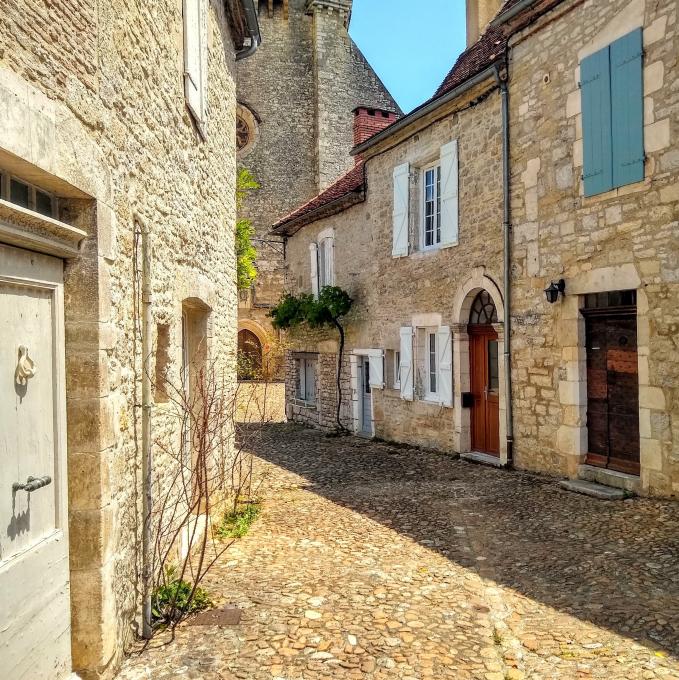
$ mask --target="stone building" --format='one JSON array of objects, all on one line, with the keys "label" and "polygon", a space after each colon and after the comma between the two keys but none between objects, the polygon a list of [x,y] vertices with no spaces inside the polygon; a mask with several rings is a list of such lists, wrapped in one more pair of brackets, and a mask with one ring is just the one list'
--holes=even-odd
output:
[{"label": "stone building", "polygon": [[[236,148],[236,53],[245,56],[257,46],[256,17],[250,0],[161,0],[148,3],[83,0],[28,0],[4,3],[0,37],[0,347],[3,396],[0,402],[0,591],[0,654],[4,678],[60,678],[74,670],[84,678],[111,677],[138,624],[141,508],[141,388],[143,367],[177,380],[211,361],[234,385],[237,312],[234,247]],[[154,404],[148,404],[154,437],[167,436],[162,393],[157,389]],[[149,283],[152,331],[141,328],[141,285]],[[142,253],[147,251],[151,276],[143,278]],[[142,357],[142,344],[151,341],[151,356]]]},{"label": "stone building", "polygon": [[[510,8],[495,21],[511,38],[509,44],[513,246],[512,261],[512,363],[514,368],[515,460],[518,466],[597,481],[647,494],[674,496],[679,494],[679,242],[679,123],[678,6],[673,0],[613,0],[603,3],[569,1],[534,3],[526,12]],[[563,279],[566,288],[555,304],[545,304],[544,288]]]},{"label": "stone building", "polygon": [[[357,167],[312,201],[276,223],[274,232],[287,238],[290,290],[313,291],[330,281],[347,289],[356,301],[347,321],[348,352],[340,370],[345,392],[342,420],[354,432],[441,449],[494,464],[509,464],[570,478],[581,491],[587,480],[648,495],[676,496],[679,482],[677,376],[677,187],[677,3],[618,0],[600,4],[576,0],[492,3],[470,0],[467,9],[469,45],[432,101],[356,146]],[[287,360],[288,417],[310,424],[334,427],[336,342],[332,334],[297,333]],[[431,244],[432,220],[442,242]],[[452,211],[455,236],[447,242]]]},{"label": "stone building", "polygon": [[283,240],[269,233],[271,225],[282,216],[314,197],[354,164],[349,154],[352,144],[352,110],[360,105],[401,113],[397,105],[347,33],[353,0],[261,0],[258,5],[263,44],[253,58],[239,62],[237,88],[239,104],[239,163],[249,169],[262,186],[247,199],[246,212],[256,229],[259,275],[250,291],[242,291],[239,303],[239,324],[241,347],[260,351],[271,339],[272,330],[267,314],[280,299],[285,283]]},{"label": "stone building", "polygon": [[[345,394],[342,423],[357,433],[506,462],[507,456],[503,350],[503,210],[501,98],[500,78],[505,42],[500,30],[492,30],[468,47],[431,100],[396,122],[381,118],[388,126],[382,132],[366,124],[366,110],[356,109],[356,166],[327,190],[277,223],[274,232],[287,238],[288,285],[293,292],[316,291],[333,283],[347,290],[355,302],[347,321],[347,349],[341,368]],[[288,418],[329,428],[334,425],[337,344],[334,334],[293,333],[287,363]]]}]

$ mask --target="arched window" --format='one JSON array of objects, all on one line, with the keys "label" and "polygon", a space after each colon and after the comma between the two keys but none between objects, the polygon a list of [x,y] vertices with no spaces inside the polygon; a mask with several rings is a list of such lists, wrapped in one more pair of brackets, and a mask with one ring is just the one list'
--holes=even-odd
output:
[{"label": "arched window", "polygon": [[483,290],[476,297],[471,308],[469,321],[470,325],[484,325],[498,323],[497,311],[494,303],[490,295],[487,291]]},{"label": "arched window", "polygon": [[262,345],[258,337],[251,330],[244,329],[238,332],[238,378],[242,380],[252,380],[260,377],[262,368]]}]

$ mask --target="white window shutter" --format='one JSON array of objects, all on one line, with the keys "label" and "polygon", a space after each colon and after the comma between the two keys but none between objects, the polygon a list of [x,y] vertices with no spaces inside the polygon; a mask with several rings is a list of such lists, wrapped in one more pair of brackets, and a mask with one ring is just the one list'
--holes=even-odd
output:
[{"label": "white window shutter", "polygon": [[207,80],[207,0],[183,0],[184,46],[184,72],[185,94],[187,105],[198,123],[203,124],[205,119],[205,100]]},{"label": "white window shutter", "polygon": [[334,256],[335,257],[334,249],[335,251],[334,237],[327,238],[327,251],[326,255],[328,266],[328,273],[327,277],[328,285],[335,286]]},{"label": "white window shutter", "polygon": [[446,326],[441,326],[437,332],[437,347],[438,355],[437,359],[438,367],[438,392],[441,403],[445,406],[453,406],[453,397],[452,382],[453,378],[452,353],[452,336],[450,328]]},{"label": "white window shutter", "polygon": [[383,389],[384,387],[384,354],[383,350],[377,349],[375,350],[370,350],[369,357],[370,388]]},{"label": "white window shutter", "polygon": [[312,291],[314,296],[318,298],[319,290],[318,254],[318,246],[315,242],[309,243],[310,257],[310,272]]},{"label": "white window shutter", "polygon": [[459,222],[458,188],[459,178],[458,141],[455,140],[441,147],[440,153],[441,171],[441,247],[453,245],[458,242]]},{"label": "white window shutter", "polygon": [[400,382],[401,398],[405,400],[412,401],[414,397],[413,358],[413,331],[412,327],[402,327],[400,330]]},{"label": "white window shutter", "polygon": [[398,257],[407,256],[409,251],[409,164],[405,163],[395,168],[393,172],[393,238],[392,257]]}]

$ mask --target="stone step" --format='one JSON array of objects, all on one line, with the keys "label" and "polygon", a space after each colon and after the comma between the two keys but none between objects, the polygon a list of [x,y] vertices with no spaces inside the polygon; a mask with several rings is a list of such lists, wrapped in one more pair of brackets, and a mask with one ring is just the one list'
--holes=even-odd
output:
[{"label": "stone step", "polygon": [[578,468],[578,478],[585,481],[597,483],[602,485],[626,490],[634,494],[638,494],[640,489],[640,478],[637,476],[608,469],[587,465],[580,465]]},{"label": "stone step", "polygon": [[467,452],[459,454],[461,459],[470,462],[478,463],[500,468],[505,467],[500,458],[489,454],[478,452]]},{"label": "stone step", "polygon": [[565,480],[560,482],[561,487],[575,493],[583,494],[592,497],[602,500],[623,500],[629,496],[624,490],[610,487],[595,483],[582,480]]}]

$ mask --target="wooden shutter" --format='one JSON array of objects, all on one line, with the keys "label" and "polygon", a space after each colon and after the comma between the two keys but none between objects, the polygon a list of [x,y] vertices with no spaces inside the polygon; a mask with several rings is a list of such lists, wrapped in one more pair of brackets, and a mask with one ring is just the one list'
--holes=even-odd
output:
[{"label": "wooden shutter", "polygon": [[453,392],[452,388],[453,384],[452,347],[452,336],[450,328],[446,326],[441,326],[437,332],[437,348],[438,354],[437,358],[438,370],[438,392],[441,403],[445,406],[453,406]]},{"label": "wooden shutter", "polygon": [[314,296],[318,298],[319,288],[318,263],[318,246],[315,242],[309,243],[310,259],[310,274],[312,290]]},{"label": "wooden shutter", "polygon": [[643,56],[642,29],[640,28],[610,44],[611,91],[613,187],[617,187],[644,180],[643,95],[643,83],[642,60]]},{"label": "wooden shutter", "polygon": [[400,330],[400,382],[401,398],[405,400],[412,401],[414,397],[413,358],[413,331],[412,327],[402,327]]},{"label": "wooden shutter", "polygon": [[184,46],[184,80],[186,101],[189,108],[198,123],[203,124],[205,116],[205,94],[207,79],[207,9],[205,0],[183,0]]},{"label": "wooden shutter", "polygon": [[392,257],[398,257],[408,256],[409,250],[409,164],[405,163],[395,168],[393,172],[393,240]]},{"label": "wooden shutter", "polygon": [[384,389],[384,354],[383,350],[377,349],[369,351],[369,379],[371,388]]},{"label": "wooden shutter", "polygon": [[608,191],[613,188],[612,165],[611,95],[610,90],[610,71],[609,48],[607,47],[582,60],[581,65],[581,84],[584,168],[583,173],[585,196],[590,196]]},{"label": "wooden shutter", "polygon": [[316,362],[309,359],[304,360],[305,366],[305,402],[314,404],[316,400]]},{"label": "wooden shutter", "polygon": [[455,140],[441,147],[440,153],[441,173],[441,246],[445,247],[458,243],[459,221],[458,188],[459,177],[458,142]]}]

